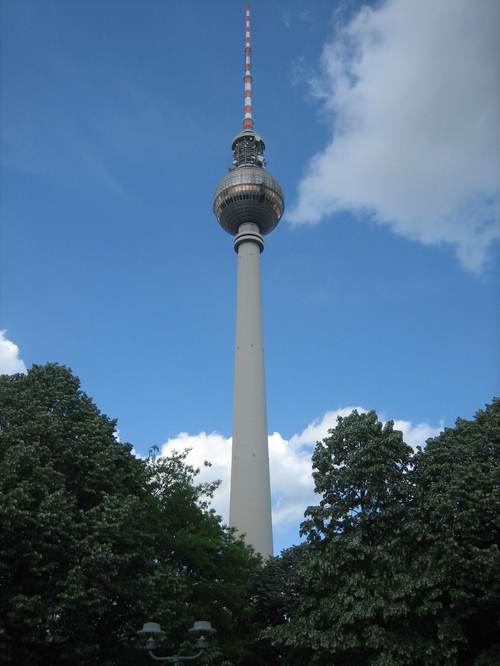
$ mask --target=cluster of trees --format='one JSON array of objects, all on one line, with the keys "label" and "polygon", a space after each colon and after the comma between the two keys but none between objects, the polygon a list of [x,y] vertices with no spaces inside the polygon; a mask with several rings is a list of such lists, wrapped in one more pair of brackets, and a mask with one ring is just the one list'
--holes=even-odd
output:
[{"label": "cluster of trees", "polygon": [[196,473],[180,455],[142,460],[132,454],[130,445],[115,441],[115,422],[102,414],[80,389],[79,382],[67,369],[56,365],[36,366],[26,374],[0,377],[0,662],[20,666],[94,664],[107,666],[150,663],[150,657],[137,650],[136,632],[146,620],[160,621],[167,633],[164,649],[167,654],[181,644],[194,620],[209,618],[219,631],[218,651],[237,664],[244,659],[249,641],[246,635],[249,590],[259,559],[227,530],[207,505],[215,486],[196,483]]},{"label": "cluster of trees", "polygon": [[282,664],[286,666],[329,665],[492,665],[500,662],[500,400],[495,400],[471,421],[460,420],[414,453],[391,423],[381,423],[374,412],[340,418],[336,428],[314,450],[313,465],[318,504],[308,508],[301,528],[304,542],[263,563],[209,508],[216,484],[201,484],[182,454],[141,460],[132,454],[131,446],[115,441],[115,422],[100,412],[68,369],[51,364],[32,368],[26,375],[0,376],[0,651],[2,663],[63,666],[71,664],[111,666],[152,663],[137,642],[136,632],[145,620],[159,621],[167,634],[161,650],[168,655],[180,646],[189,654],[186,630],[196,619],[210,619],[219,632],[203,663],[238,666]]},{"label": "cluster of trees", "polygon": [[321,499],[318,505],[308,508],[301,528],[307,542],[283,554],[270,578],[282,580],[276,587],[283,593],[276,606],[270,605],[266,635],[276,645],[287,651],[286,664],[358,665],[491,665],[500,663],[500,400],[496,400],[472,421],[458,420],[454,429],[447,429],[414,454],[390,421],[382,425],[374,412],[339,418],[337,427],[316,447],[313,458],[315,488]]}]

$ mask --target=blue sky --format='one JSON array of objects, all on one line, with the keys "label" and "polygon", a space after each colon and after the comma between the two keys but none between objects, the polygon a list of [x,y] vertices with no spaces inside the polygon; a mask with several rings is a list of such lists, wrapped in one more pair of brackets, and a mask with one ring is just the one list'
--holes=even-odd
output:
[{"label": "blue sky", "polygon": [[[371,5],[354,2],[253,1],[252,18],[255,124],[266,140],[268,165],[285,190],[287,211],[277,230],[268,238],[262,259],[267,386],[276,512],[275,549],[296,542],[301,510],[311,496],[308,462],[313,438],[323,436],[337,411],[355,405],[400,421],[411,443],[473,413],[498,392],[500,323],[498,311],[499,257],[498,61],[498,3],[487,0],[476,10],[463,0],[389,0]],[[143,455],[152,446],[191,444],[193,461],[216,457],[213,471],[226,479],[231,416],[236,267],[231,238],[219,228],[211,210],[212,191],[230,163],[230,141],[242,125],[243,3],[238,0],[2,1],[1,6],[1,201],[2,234],[0,327],[7,330],[0,345],[5,371],[53,360],[71,367],[102,411],[117,419],[121,438]],[[223,513],[227,494],[223,488],[216,507]]]}]

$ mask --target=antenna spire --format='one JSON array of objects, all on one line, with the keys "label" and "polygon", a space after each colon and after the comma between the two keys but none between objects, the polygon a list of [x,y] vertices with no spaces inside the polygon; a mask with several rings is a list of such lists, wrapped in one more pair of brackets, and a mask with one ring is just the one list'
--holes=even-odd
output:
[{"label": "antenna spire", "polygon": [[250,22],[250,5],[247,3],[245,11],[245,65],[244,88],[244,109],[243,130],[253,130],[252,94],[251,56]]}]

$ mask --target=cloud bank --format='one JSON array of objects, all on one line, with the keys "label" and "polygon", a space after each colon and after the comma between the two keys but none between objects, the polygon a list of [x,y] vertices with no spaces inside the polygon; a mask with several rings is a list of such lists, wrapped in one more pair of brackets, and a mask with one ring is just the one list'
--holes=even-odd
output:
[{"label": "cloud bank", "polygon": [[[316,441],[323,439],[327,434],[329,429],[335,427],[338,416],[348,416],[354,408],[361,412],[368,411],[362,407],[350,406],[327,412],[323,417],[312,422],[300,433],[295,434],[288,439],[276,432],[269,435],[269,449],[272,492],[273,522],[275,529],[282,531],[291,526],[298,526],[302,519],[306,507],[316,502],[313,488],[311,456]],[[229,513],[230,470],[231,458],[231,439],[215,432],[211,433],[202,432],[197,434],[180,433],[166,442],[161,448],[161,455],[168,455],[175,450],[190,449],[186,462],[200,469],[200,481],[221,480],[221,484],[215,494],[213,506],[218,514],[227,522]],[[427,423],[414,424],[405,420],[396,420],[395,427],[403,432],[405,441],[414,448],[419,444],[424,444],[426,439],[437,435],[444,425],[434,427]],[[211,463],[211,468],[203,465],[205,459]]]},{"label": "cloud bank", "polygon": [[387,0],[375,9],[363,6],[348,24],[337,26],[333,40],[324,46],[321,61],[321,76],[313,82],[313,91],[322,101],[326,117],[331,120],[332,132],[328,145],[312,158],[298,189],[298,201],[287,219],[292,223],[314,223],[341,211],[370,215],[376,223],[389,225],[395,233],[424,244],[451,243],[463,267],[473,271],[480,271],[486,260],[490,244],[500,237],[500,22],[500,4],[495,0]]},{"label": "cloud bank", "polygon": [[1,329],[0,334],[0,374],[9,374],[22,373],[26,372],[26,367],[24,361],[20,358],[18,345],[6,338],[6,331]]}]

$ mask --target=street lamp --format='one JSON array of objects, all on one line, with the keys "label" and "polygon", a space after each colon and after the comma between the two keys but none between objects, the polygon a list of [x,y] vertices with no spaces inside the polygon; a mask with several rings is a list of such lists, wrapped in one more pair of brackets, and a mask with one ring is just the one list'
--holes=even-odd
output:
[{"label": "street lamp", "polygon": [[168,657],[159,657],[154,654],[156,647],[156,640],[165,636],[165,632],[161,628],[160,624],[153,622],[144,623],[142,630],[138,631],[138,635],[146,637],[146,648],[150,656],[155,660],[162,661],[176,665],[182,664],[183,662],[192,661],[200,657],[208,646],[207,636],[217,633],[209,621],[196,621],[188,631],[198,637],[195,645],[199,650],[194,656],[185,656],[175,655]]}]

